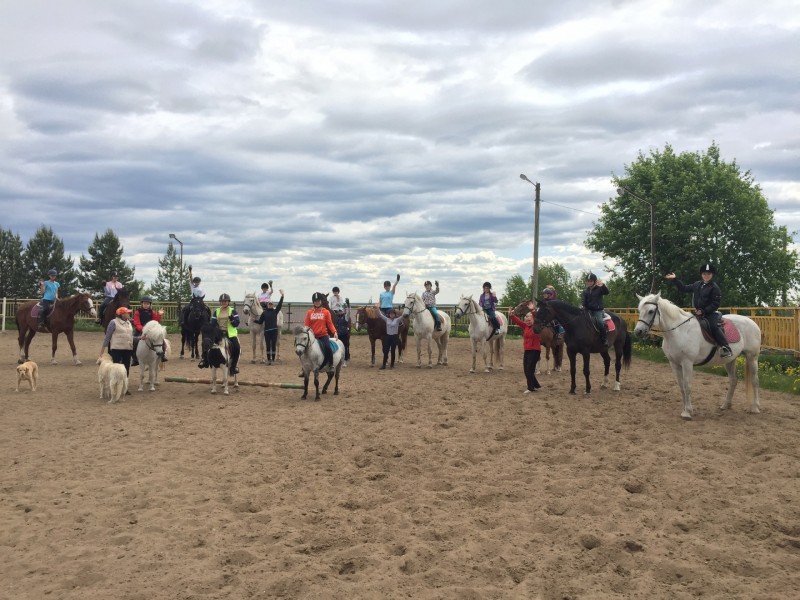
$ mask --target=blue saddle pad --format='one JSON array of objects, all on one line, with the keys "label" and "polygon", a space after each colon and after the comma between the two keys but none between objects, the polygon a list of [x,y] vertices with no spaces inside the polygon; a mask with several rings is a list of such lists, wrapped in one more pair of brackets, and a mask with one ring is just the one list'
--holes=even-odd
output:
[{"label": "blue saddle pad", "polygon": [[334,354],[339,350],[339,346],[337,341],[333,339],[329,339],[330,348],[331,350]]}]

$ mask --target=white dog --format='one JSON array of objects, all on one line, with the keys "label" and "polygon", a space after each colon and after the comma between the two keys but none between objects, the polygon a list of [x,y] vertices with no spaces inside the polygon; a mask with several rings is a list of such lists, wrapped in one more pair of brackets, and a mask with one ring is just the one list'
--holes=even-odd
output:
[{"label": "white dog", "polygon": [[96,361],[99,366],[98,373],[98,381],[100,388],[100,399],[109,398],[109,403],[122,401],[128,390],[128,377],[124,365],[113,363],[111,356],[107,354],[104,354]]},{"label": "white dog", "polygon": [[16,390],[18,393],[20,384],[24,379],[29,382],[32,391],[36,391],[38,383],[38,365],[32,361],[28,361],[16,367],[17,375],[17,383]]}]

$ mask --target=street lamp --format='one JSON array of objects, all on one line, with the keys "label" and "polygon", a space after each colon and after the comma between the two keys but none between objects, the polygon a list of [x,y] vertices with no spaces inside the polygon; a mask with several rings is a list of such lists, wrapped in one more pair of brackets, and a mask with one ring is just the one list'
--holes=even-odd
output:
[{"label": "street lamp", "polygon": [[647,204],[650,208],[650,221],[651,255],[652,280],[650,293],[655,293],[656,289],[657,273],[655,258],[654,218],[654,207],[652,203],[639,196],[627,188],[623,187],[618,187],[616,191],[620,197],[627,193],[638,200]]},{"label": "street lamp", "polygon": [[[179,278],[182,274],[183,266],[183,243],[178,239],[174,233],[170,233],[169,236],[170,238],[175,240],[180,246],[180,255]],[[181,300],[180,302],[181,295],[178,291],[177,311],[177,315],[176,320],[180,321],[181,307]],[[180,291],[181,283],[179,280],[178,287]]]},{"label": "street lamp", "polygon": [[540,183],[531,181],[525,174],[520,174],[521,179],[535,186],[535,209],[533,263],[533,277],[532,300],[535,300],[538,290],[538,251],[539,229],[540,195]]}]

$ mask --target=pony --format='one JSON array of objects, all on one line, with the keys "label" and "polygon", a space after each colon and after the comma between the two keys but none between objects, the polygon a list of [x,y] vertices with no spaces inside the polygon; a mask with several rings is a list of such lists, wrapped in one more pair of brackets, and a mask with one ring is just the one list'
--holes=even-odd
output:
[{"label": "pony", "polygon": [[643,297],[637,295],[639,316],[634,332],[637,336],[644,336],[654,327],[659,327],[663,336],[662,348],[677,379],[683,401],[681,417],[685,420],[692,420],[693,410],[691,399],[691,385],[693,374],[693,366],[705,364],[724,364],[728,374],[728,388],[726,398],[719,409],[726,410],[731,408],[732,400],[738,381],[736,373],[736,359],[741,353],[745,359],[745,376],[746,396],[752,399],[750,413],[760,413],[758,362],[762,341],[762,332],[753,320],[745,316],[733,314],[723,316],[722,321],[732,352],[731,357],[721,358],[716,353],[717,345],[701,336],[701,324],[695,315],[685,311],[661,296],[660,292]]},{"label": "pony", "polygon": [[193,360],[200,357],[198,342],[201,331],[204,325],[210,322],[211,315],[210,310],[205,304],[202,298],[198,297],[193,297],[187,306],[187,313],[185,321],[181,321],[181,346],[180,359],[184,358],[184,347],[188,344],[190,348],[190,359]]},{"label": "pony", "polygon": [[129,293],[128,289],[124,287],[118,289],[115,296],[104,309],[101,325],[104,331],[107,329],[109,323],[115,318],[117,309],[121,307],[131,308]]},{"label": "pony", "polygon": [[325,394],[333,378],[335,377],[334,395],[339,395],[339,381],[344,355],[344,346],[342,342],[334,340],[330,340],[335,346],[333,358],[334,373],[328,372],[326,381],[320,393],[319,386],[319,374],[320,366],[324,360],[324,353],[311,328],[304,326],[297,326],[295,330],[295,352],[299,358],[303,369],[304,385],[304,392],[301,399],[307,399],[308,392],[309,376],[313,372],[316,392],[315,401],[320,401],[320,394]]},{"label": "pony", "polygon": [[[553,370],[559,372],[562,370],[564,341],[563,335],[556,335],[552,327],[548,326],[539,333],[541,346],[545,349],[545,361],[546,374],[551,375],[550,358],[552,353],[553,358]],[[532,311],[535,304],[531,301],[526,301],[519,304],[513,311],[520,319]],[[541,360],[537,365],[537,370],[536,375],[541,374]]]},{"label": "pony", "polygon": [[[500,327],[500,333],[487,340],[493,328],[488,316],[471,295],[466,297],[462,295],[456,306],[455,317],[468,316],[470,321],[469,328],[472,351],[472,366],[469,372],[474,373],[476,369],[476,361],[479,349],[482,353],[486,372],[492,372],[496,355],[498,360],[498,369],[503,371],[504,365],[504,356],[503,356],[505,337],[507,333],[508,323],[504,315],[498,312],[497,316]],[[486,348],[488,342],[489,355],[488,362]]]},{"label": "pony", "polygon": [[161,365],[161,357],[167,354],[169,347],[169,343],[166,339],[166,327],[162,326],[159,322],[152,320],[143,326],[142,334],[136,350],[136,356],[139,363],[140,371],[140,380],[138,391],[143,391],[145,373],[145,369],[149,369],[149,387],[150,391],[155,391],[155,385],[158,385],[157,374],[158,370]]},{"label": "pony", "polygon": [[[55,357],[57,346],[57,338],[59,333],[65,333],[71,349],[74,365],[82,365],[78,358],[74,338],[74,331],[75,317],[78,312],[84,312],[96,319],[96,311],[89,293],[79,293],[64,299],[56,299],[48,318],[48,327],[52,336],[52,347],[51,364],[57,364]],[[17,310],[15,314],[20,352],[18,362],[22,364],[28,360],[30,344],[37,331],[39,323],[39,313],[41,306],[38,301],[34,300],[22,304]]]},{"label": "pony", "polygon": [[418,361],[417,367],[421,368],[422,339],[427,340],[428,356],[428,367],[432,369],[432,340],[437,344],[438,352],[437,365],[447,366],[448,362],[447,349],[451,325],[450,315],[443,311],[438,311],[441,322],[441,331],[435,331],[435,322],[432,314],[420,296],[416,292],[407,295],[404,305],[403,316],[412,320],[414,335],[416,342]]},{"label": "pony", "polygon": [[576,365],[577,353],[583,356],[583,370],[586,385],[585,394],[591,393],[590,372],[590,353],[600,353],[604,362],[604,378],[602,388],[607,387],[610,364],[609,346],[615,349],[615,370],[616,374],[614,390],[620,391],[620,373],[623,363],[626,369],[631,365],[632,347],[631,337],[624,320],[614,313],[607,312],[614,325],[614,331],[609,331],[607,335],[609,347],[602,346],[593,319],[588,311],[559,300],[537,300],[537,309],[533,330],[540,334],[555,317],[566,330],[565,339],[570,365],[571,385],[569,394],[576,394]]},{"label": "pony", "polygon": [[[201,331],[202,337],[202,357],[207,366],[212,369],[211,388],[211,393],[216,395],[217,370],[222,368],[222,382],[224,395],[229,395],[229,373],[231,360],[228,340],[217,326],[209,322],[204,324]],[[234,388],[239,388],[238,375],[234,374]]]},{"label": "pony", "polygon": [[[371,347],[371,367],[375,366],[375,346],[376,340],[384,341],[386,337],[386,324],[380,316],[378,308],[371,306],[365,306],[357,309],[355,327],[356,331],[367,330]],[[406,347],[409,324],[408,320],[404,319],[399,331],[399,343],[397,347],[399,355],[398,362],[403,363],[403,352]]]},{"label": "pony", "polygon": [[[250,363],[258,362],[256,354],[258,348],[260,355],[260,361],[263,365],[267,363],[265,355],[266,342],[264,335],[264,324],[257,322],[264,310],[257,300],[257,293],[247,293],[244,298],[242,311],[245,316],[244,322],[244,326],[248,328],[251,338],[253,355]],[[282,311],[279,311],[277,319],[279,333],[277,337],[275,357],[276,363],[280,358],[280,341],[281,337],[280,332],[283,328],[284,322],[284,316]]]}]

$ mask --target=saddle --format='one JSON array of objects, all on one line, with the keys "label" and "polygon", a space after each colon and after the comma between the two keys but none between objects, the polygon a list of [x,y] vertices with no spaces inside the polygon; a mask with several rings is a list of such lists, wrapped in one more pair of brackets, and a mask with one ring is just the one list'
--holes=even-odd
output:
[{"label": "saddle", "polygon": [[[741,337],[739,332],[730,320],[727,319],[723,316],[720,320],[726,340],[729,344],[741,341]],[[698,321],[700,324],[702,333],[705,340],[716,347],[717,342],[710,330],[708,321],[704,318],[699,318]]]}]

